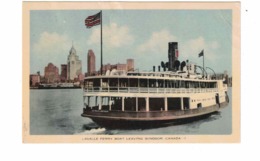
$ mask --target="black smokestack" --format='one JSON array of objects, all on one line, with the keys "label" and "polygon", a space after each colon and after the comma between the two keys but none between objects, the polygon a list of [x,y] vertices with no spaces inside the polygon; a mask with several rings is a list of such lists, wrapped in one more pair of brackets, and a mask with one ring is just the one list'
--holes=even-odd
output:
[{"label": "black smokestack", "polygon": [[160,73],[160,66],[158,66],[158,70]]},{"label": "black smokestack", "polygon": [[168,69],[169,71],[173,71],[174,69],[174,63],[177,59],[176,51],[178,50],[178,42],[169,42],[168,46],[169,44],[168,53],[169,65]]}]

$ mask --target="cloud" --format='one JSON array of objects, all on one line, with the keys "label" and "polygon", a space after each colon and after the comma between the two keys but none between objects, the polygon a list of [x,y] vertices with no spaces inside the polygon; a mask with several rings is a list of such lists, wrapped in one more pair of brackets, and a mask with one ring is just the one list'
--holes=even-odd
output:
[{"label": "cloud", "polygon": [[165,54],[165,57],[167,57],[168,49],[168,43],[171,42],[178,42],[179,49],[180,55],[182,58],[189,59],[194,59],[198,57],[199,52],[204,49],[204,51],[208,59],[212,60],[216,58],[217,56],[217,52],[220,47],[219,43],[216,41],[206,41],[204,37],[200,36],[197,37],[197,38],[185,40],[182,40],[173,35],[167,30],[166,31],[165,29],[158,32],[154,32],[149,39],[142,44],[137,47],[137,50],[139,54],[152,54],[150,53],[159,54]]},{"label": "cloud", "polygon": [[218,42],[216,41],[206,41],[204,37],[200,36],[199,37],[182,42],[179,43],[179,47],[180,55],[184,58],[192,60],[196,60],[198,58],[198,54],[203,50],[204,50],[204,54],[206,59],[212,61],[216,60],[217,59],[219,54],[217,53],[220,46]]},{"label": "cloud", "polygon": [[[210,41],[206,40],[203,36],[199,36],[192,39],[186,39],[186,40],[178,38],[172,34],[167,30],[162,30],[157,32],[152,33],[151,37],[146,41],[142,44],[137,47],[137,52],[136,56],[138,57],[137,60],[142,60],[142,62],[137,63],[139,68],[144,68],[149,70],[153,68],[150,67],[154,65],[156,66],[160,65],[161,60],[162,61],[168,61],[168,43],[171,42],[178,42],[179,54],[179,59],[180,61],[189,60],[192,62],[196,63],[200,63],[203,59],[198,57],[198,55],[204,48],[205,60],[207,66],[211,66],[212,64],[216,64],[217,60],[222,58],[220,55],[219,50],[221,46],[220,46],[219,42],[215,41]],[[148,56],[151,55],[153,56]]]},{"label": "cloud", "polygon": [[[45,31],[40,34],[38,39],[34,42],[31,43],[32,48],[30,56],[31,57],[30,68],[31,72],[41,71],[42,74],[44,71],[44,67],[48,65],[47,64],[51,62],[52,63],[60,69],[60,64],[66,64],[67,62],[67,57],[72,44],[71,39],[70,41],[67,35],[65,35],[59,34],[55,32],[47,32]],[[76,47],[77,52],[78,54],[78,51]]]},{"label": "cloud", "polygon": [[172,36],[168,30],[162,30],[158,32],[153,32],[150,38],[145,42],[136,48],[139,53],[144,53],[149,52],[163,54],[167,53],[168,47],[168,42],[175,41],[176,41],[177,38],[173,35]]},{"label": "cloud", "polygon": [[68,49],[71,45],[71,44],[67,36],[65,35],[59,35],[59,34],[55,32],[51,33],[47,32],[42,32],[38,40],[34,43],[32,45],[32,49],[34,54],[44,54],[44,55],[49,53],[50,54],[60,53],[65,50],[69,51],[68,50]]},{"label": "cloud", "polygon": [[[103,44],[105,44],[107,48],[118,48],[122,46],[132,44],[134,40],[134,39],[133,35],[131,35],[127,26],[120,26],[115,23],[110,23],[110,25],[108,26],[104,26],[103,29]],[[89,39],[87,43],[90,45],[99,44],[100,42],[100,29],[94,28],[96,29],[93,29]]]}]

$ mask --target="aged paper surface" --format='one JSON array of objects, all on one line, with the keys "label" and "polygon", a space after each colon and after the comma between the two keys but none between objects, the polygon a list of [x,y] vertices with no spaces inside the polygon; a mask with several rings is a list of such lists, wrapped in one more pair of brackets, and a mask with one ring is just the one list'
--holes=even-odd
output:
[{"label": "aged paper surface", "polygon": [[[61,143],[65,142],[72,143],[176,143],[227,143],[240,142],[240,3],[197,3],[187,2],[185,3],[161,2],[73,2],[24,2],[23,5],[23,143]],[[77,18],[77,11],[84,14],[85,18],[102,10],[104,14],[111,14],[103,25],[105,30],[110,31],[110,35],[105,37],[104,44],[107,43],[109,47],[104,48],[104,53],[109,52],[114,54],[111,56],[118,57],[114,53],[113,47],[127,46],[126,51],[131,49],[135,52],[151,52],[151,50],[146,50],[163,41],[180,41],[187,45],[194,46],[200,45],[208,49],[212,49],[213,54],[209,55],[219,63],[216,64],[231,66],[229,73],[232,77],[232,98],[230,98],[232,103],[231,110],[230,118],[231,128],[229,132],[217,133],[208,131],[199,133],[202,123],[195,127],[187,127],[186,132],[184,127],[180,126],[147,130],[112,131],[99,132],[105,129],[94,128],[89,134],[89,130],[77,132],[80,130],[76,129],[74,134],[68,125],[77,122],[69,117],[67,121],[62,118],[57,119],[58,115],[56,109],[51,109],[54,113],[48,113],[45,120],[51,119],[55,122],[47,122],[50,128],[45,131],[41,125],[40,115],[44,114],[35,110],[42,97],[37,98],[38,102],[34,104],[32,98],[31,91],[34,90],[34,95],[38,95],[35,89],[31,89],[29,85],[29,75],[34,74],[42,69],[37,68],[37,64],[44,63],[46,67],[50,61],[60,62],[56,56],[48,53],[63,52],[58,50],[60,46],[66,45],[68,49],[63,61],[65,64],[72,45],[81,52],[86,55],[88,51],[81,47],[80,40],[84,41],[90,50],[95,44],[97,47],[95,34],[99,35],[99,25],[94,27],[81,33],[72,30],[75,26],[80,25],[84,26],[84,19],[79,19],[79,24],[69,24],[69,17]],[[192,19],[192,16],[181,22],[174,22],[177,27],[181,26],[185,32],[181,35],[169,32],[169,28],[173,28],[176,26],[170,26],[166,23],[168,14],[176,13],[174,11],[185,18],[185,14],[190,13],[191,15],[199,12],[197,16],[206,16],[204,12],[212,12],[219,11],[230,15],[230,19],[226,19],[226,17],[221,14],[216,21],[224,21],[230,28],[230,37],[229,44],[231,53],[225,53],[227,58],[230,57],[229,64],[218,58],[218,51],[224,50],[221,43],[203,35],[194,35],[193,39],[180,38],[180,36],[186,37],[195,34],[188,31],[185,21],[193,21],[196,25],[196,19]],[[153,17],[144,17],[143,21],[138,19],[135,24],[136,15],[140,14],[147,15],[154,12],[158,12],[157,22],[152,24],[159,26],[158,30],[153,28],[142,28],[142,23],[153,21]],[[207,31],[212,32],[213,37],[221,33],[225,32],[225,26],[210,31],[210,24],[207,26],[203,25],[199,26],[194,25],[198,32]],[[133,30],[139,29],[150,34],[145,40],[134,34]],[[131,17],[133,21],[131,25],[136,25],[134,29],[126,25],[122,19],[127,18],[123,16],[131,16],[132,12],[135,16]],[[140,43],[136,50],[127,45],[136,43],[134,41]],[[118,14],[119,10],[122,14],[119,21],[118,16],[113,18],[113,14]],[[134,55],[123,55],[126,59],[130,57],[135,59]],[[170,133],[173,130],[178,130],[178,127],[183,131],[179,133],[174,132]],[[41,23],[49,23],[46,28],[41,27]],[[221,130],[226,124],[215,126]],[[82,109],[82,107],[73,107],[71,112],[73,112],[73,108]],[[43,21],[49,18],[55,21]],[[80,58],[82,60],[87,58],[81,55]],[[73,42],[70,44],[66,44],[68,40]],[[95,52],[97,58],[100,52]],[[158,64],[162,60],[155,60]],[[117,32],[119,36],[113,37]],[[64,29],[64,33],[58,32]],[[167,53],[163,56],[167,59]],[[84,66],[82,72],[86,72]],[[80,119],[81,113],[77,113]],[[138,66],[137,57],[135,61]],[[83,61],[81,65],[86,66]],[[59,68],[61,64],[56,64]],[[67,36],[72,34],[74,37]],[[214,127],[209,128],[213,131]],[[42,35],[33,35],[38,33]],[[124,40],[124,43],[118,40]],[[88,31],[89,35],[85,35]],[[180,55],[182,51],[180,47]],[[121,51],[117,51],[122,55]],[[198,53],[193,53],[197,56]],[[193,130],[198,131],[193,133]],[[82,127],[84,130],[84,123]]]}]

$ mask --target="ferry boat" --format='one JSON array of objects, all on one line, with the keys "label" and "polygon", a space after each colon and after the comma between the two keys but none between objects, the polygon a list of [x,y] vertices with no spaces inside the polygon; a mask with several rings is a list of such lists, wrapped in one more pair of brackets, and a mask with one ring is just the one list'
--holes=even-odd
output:
[{"label": "ferry boat", "polygon": [[[105,75],[89,76],[84,79],[84,93],[83,97],[84,101],[84,106],[81,116],[90,118],[97,124],[102,127],[111,128],[127,128],[131,129],[140,128],[147,128],[191,121],[207,117],[216,112],[227,105],[229,101],[227,90],[228,90],[226,81],[222,79],[218,80],[213,76],[200,74],[196,72],[197,65],[188,62],[186,65],[181,68],[165,71],[155,71],[155,69],[151,72],[130,72],[114,70],[110,71],[107,71]],[[169,64],[171,65],[170,59]]]}]

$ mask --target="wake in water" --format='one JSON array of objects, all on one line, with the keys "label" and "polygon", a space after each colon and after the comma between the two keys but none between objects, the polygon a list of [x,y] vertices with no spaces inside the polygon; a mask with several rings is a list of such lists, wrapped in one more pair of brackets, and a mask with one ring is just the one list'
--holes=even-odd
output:
[{"label": "wake in water", "polygon": [[93,123],[88,123],[90,124],[84,124],[82,127],[82,131],[74,134],[77,135],[95,135],[102,134],[106,134],[106,129],[104,128],[99,127],[97,124]]},{"label": "wake in water", "polygon": [[96,128],[98,129],[92,129],[83,131],[83,132],[77,133],[74,135],[94,135],[101,134],[105,134],[106,129],[104,128]]}]

